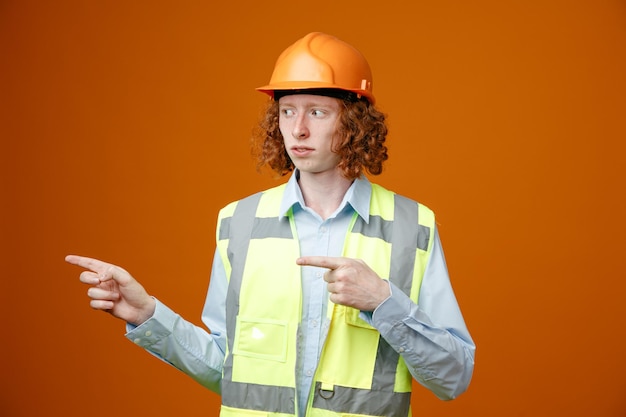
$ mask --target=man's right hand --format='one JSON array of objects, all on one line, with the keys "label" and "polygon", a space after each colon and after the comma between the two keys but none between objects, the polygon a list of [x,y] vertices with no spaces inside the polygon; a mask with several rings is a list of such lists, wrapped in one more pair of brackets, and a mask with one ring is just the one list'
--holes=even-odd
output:
[{"label": "man's right hand", "polygon": [[66,262],[88,269],[80,274],[80,281],[91,286],[87,291],[87,295],[91,299],[90,304],[92,308],[107,312],[118,318],[135,325],[140,325],[154,314],[156,302],[145,290],[142,285],[121,267],[91,258],[73,255],[69,255],[65,257]]}]

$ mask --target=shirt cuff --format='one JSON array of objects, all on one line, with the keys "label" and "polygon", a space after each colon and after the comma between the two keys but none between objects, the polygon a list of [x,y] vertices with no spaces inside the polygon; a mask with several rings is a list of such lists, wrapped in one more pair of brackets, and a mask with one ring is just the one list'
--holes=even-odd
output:
[{"label": "shirt cuff", "polygon": [[178,317],[178,315],[158,300],[155,298],[156,304],[153,316],[140,325],[136,326],[129,323],[126,324],[126,338],[130,340],[134,343],[144,348],[148,348],[163,339],[171,335],[175,323]]},{"label": "shirt cuff", "polygon": [[392,294],[376,308],[372,314],[371,319],[371,323],[373,327],[377,328],[383,337],[391,331],[391,329],[404,321],[410,315],[413,303],[413,301],[397,287],[393,283],[389,282],[391,293]]}]

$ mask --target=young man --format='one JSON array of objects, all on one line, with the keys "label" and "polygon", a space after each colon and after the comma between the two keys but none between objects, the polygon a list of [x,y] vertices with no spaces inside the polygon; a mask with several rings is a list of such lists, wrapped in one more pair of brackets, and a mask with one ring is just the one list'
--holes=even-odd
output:
[{"label": "young man", "polygon": [[90,286],[91,307],[107,311],[128,323],[128,338],[222,396],[221,416],[340,416],[351,415],[408,417],[410,410],[412,377],[443,399],[452,399],[466,390],[472,376],[475,348],[453,294],[432,211],[422,205],[370,183],[363,173],[379,174],[387,157],[385,116],[375,109],[370,65],[355,48],[331,36],[312,32],[284,51],[278,59],[269,85],[258,89],[272,97],[257,132],[259,165],[267,165],[282,175],[293,172],[287,183],[230,204],[221,210],[218,220],[216,252],[203,320],[211,332],[190,324],[150,295],[122,268],[93,259],[70,255],[65,260],[88,269],[81,273],[80,280]]}]

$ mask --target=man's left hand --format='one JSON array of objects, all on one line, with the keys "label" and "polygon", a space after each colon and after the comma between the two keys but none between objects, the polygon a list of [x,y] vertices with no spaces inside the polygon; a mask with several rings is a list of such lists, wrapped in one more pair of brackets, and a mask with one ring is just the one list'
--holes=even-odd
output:
[{"label": "man's left hand", "polygon": [[334,303],[349,306],[364,311],[373,311],[386,299],[390,296],[390,288],[388,282],[382,279],[362,260],[342,257],[309,256],[296,259],[297,265],[321,267],[330,269],[324,275],[324,279],[327,283],[327,289],[330,294],[330,300]]}]

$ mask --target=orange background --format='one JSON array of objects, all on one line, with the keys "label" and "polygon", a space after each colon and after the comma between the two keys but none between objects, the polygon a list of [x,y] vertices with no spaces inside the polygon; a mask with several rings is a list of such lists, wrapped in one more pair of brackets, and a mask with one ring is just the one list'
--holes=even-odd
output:
[{"label": "orange background", "polygon": [[624,142],[626,138],[626,6],[623,1],[371,1],[301,2],[27,1],[5,0],[0,3],[0,101],[2,204],[2,282],[0,306],[3,328],[0,416],[217,415],[219,397],[126,341],[122,323],[89,308],[84,286],[78,282],[79,269],[62,262],[67,253],[83,254],[118,263],[133,273],[150,291],[191,321],[198,323],[208,282],[217,210],[226,203],[277,183],[269,176],[256,173],[247,141],[265,97],[253,90],[268,81],[276,57],[286,46],[310,31],[327,31],[357,46],[371,62],[379,107],[389,115],[391,158],[378,182],[435,209],[453,283],[467,323],[478,346],[474,378],[468,392],[453,402],[441,402],[420,386],[413,392],[416,416],[626,416],[626,341],[623,302],[626,287],[623,260],[626,247]]}]

